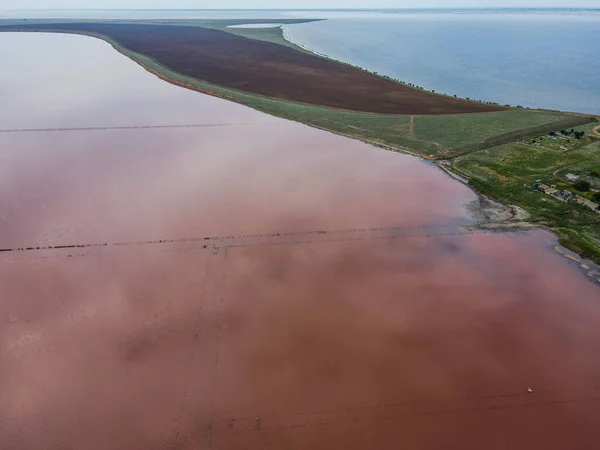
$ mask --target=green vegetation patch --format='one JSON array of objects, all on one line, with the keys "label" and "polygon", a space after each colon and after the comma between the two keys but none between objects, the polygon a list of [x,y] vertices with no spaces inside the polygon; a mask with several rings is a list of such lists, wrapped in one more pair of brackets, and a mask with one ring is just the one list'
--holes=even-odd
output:
[{"label": "green vegetation patch", "polygon": [[284,38],[282,27],[260,28],[226,28],[218,28],[223,31],[240,36],[252,39],[269,42],[289,47],[302,52],[311,53]]},{"label": "green vegetation patch", "polygon": [[523,207],[532,215],[532,221],[544,223],[555,229],[562,243],[583,256],[600,263],[600,215],[586,206],[564,202],[550,195],[531,189],[531,184],[538,183],[554,185],[559,189],[569,190],[575,194],[592,200],[595,192],[577,190],[580,183],[567,181],[562,174],[569,173],[580,176],[582,180],[586,180],[596,178],[592,173],[600,173],[600,139],[591,138],[585,146],[566,152],[558,151],[548,146],[534,145],[527,141],[521,141],[461,156],[453,160],[454,170],[471,178],[471,185],[479,191],[497,199]]},{"label": "green vegetation patch", "polygon": [[[551,130],[559,129],[564,126],[573,126],[592,121],[589,117],[584,117],[557,112],[520,109],[513,109],[508,111],[484,113],[436,116],[415,116],[414,137],[423,141],[434,142],[442,146],[451,155],[467,153],[488,147],[492,147],[524,137],[544,134]],[[498,141],[494,143],[494,138]]]},{"label": "green vegetation patch", "polygon": [[323,19],[223,19],[218,19],[212,20],[167,20],[147,22],[144,23],[165,24],[180,26],[196,26],[224,31],[236,35],[252,39],[274,43],[295,49],[304,52],[309,53],[309,52],[285,39],[282,28],[280,27],[256,28],[230,28],[236,25],[265,24],[277,24],[286,25],[299,24],[320,21]]},{"label": "green vegetation patch", "polygon": [[254,108],[272,115],[308,124],[315,127],[358,138],[369,142],[382,144],[397,148],[403,147],[408,143],[407,139],[409,130],[409,116],[397,115],[384,115],[354,112],[331,108],[289,102],[235,92],[234,95],[243,103]]}]

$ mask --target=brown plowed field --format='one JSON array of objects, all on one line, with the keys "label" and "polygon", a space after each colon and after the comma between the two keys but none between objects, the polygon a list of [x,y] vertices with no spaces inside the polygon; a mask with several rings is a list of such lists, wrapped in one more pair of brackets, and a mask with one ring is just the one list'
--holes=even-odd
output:
[{"label": "brown plowed field", "polygon": [[271,97],[350,110],[378,113],[423,115],[469,113],[497,111],[503,108],[433,94],[397,83],[339,63],[307,54],[276,44],[244,38],[225,32],[197,27],[133,24],[82,23],[19,26],[18,29],[38,29],[93,33],[102,34],[118,42],[128,49],[151,57],[162,64],[184,74],[222,86]]}]

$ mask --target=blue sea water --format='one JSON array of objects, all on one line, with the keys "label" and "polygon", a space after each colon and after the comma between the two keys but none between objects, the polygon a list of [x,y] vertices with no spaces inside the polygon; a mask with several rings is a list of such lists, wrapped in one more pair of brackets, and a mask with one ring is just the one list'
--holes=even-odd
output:
[{"label": "blue sea water", "polygon": [[522,11],[418,12],[336,12],[321,14],[328,17],[327,21],[285,26],[284,30],[289,40],[307,48],[340,60],[442,93],[512,105],[585,112],[600,114],[600,13],[596,11],[535,11]]},{"label": "blue sea water", "polygon": [[0,11],[0,18],[40,17],[47,18],[153,19],[166,18],[174,19],[229,18],[241,19],[326,18],[326,21],[284,26],[285,34],[291,41],[317,52],[404,81],[443,93],[506,104],[600,114],[600,9],[557,9],[385,10],[296,10],[68,10]]}]

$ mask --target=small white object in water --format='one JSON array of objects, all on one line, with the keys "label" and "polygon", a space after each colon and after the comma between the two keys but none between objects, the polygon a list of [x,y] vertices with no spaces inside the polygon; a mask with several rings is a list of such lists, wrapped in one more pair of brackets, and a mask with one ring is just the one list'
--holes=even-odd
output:
[{"label": "small white object in water", "polygon": [[531,387],[528,387],[527,392],[529,393],[533,393],[533,391]]}]

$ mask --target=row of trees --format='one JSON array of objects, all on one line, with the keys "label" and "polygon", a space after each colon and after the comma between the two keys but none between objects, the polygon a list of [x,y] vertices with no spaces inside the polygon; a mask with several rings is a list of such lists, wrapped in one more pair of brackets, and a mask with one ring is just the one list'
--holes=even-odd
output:
[{"label": "row of trees", "polygon": [[573,185],[574,188],[581,192],[588,192],[590,191],[591,185],[588,181],[582,180],[577,180]]},{"label": "row of trees", "polygon": [[[585,132],[583,131],[577,131],[573,129],[572,129],[568,131],[566,130],[562,130],[561,129],[560,134],[564,136],[572,136],[579,140],[585,136]],[[557,136],[556,132],[553,131],[548,134],[551,136]]]},{"label": "row of trees", "polygon": [[[577,182],[573,183],[573,188],[574,188],[581,192],[589,192],[591,188],[591,186],[590,182],[583,180],[578,180]],[[597,192],[592,195],[592,199],[597,202],[600,203],[600,192]],[[591,173],[595,173],[597,172],[593,172]]]},{"label": "row of trees", "polygon": [[[399,79],[393,78],[387,75],[380,74],[376,71],[372,72],[360,66],[345,62],[341,61],[337,61],[343,64],[381,77],[389,80],[397,82],[416,89],[423,90],[428,90],[423,87],[412,83],[403,81]],[[472,99],[470,97],[466,97],[466,100],[481,103],[492,105],[499,106],[499,102],[486,101],[482,100]],[[517,108],[523,109],[524,107],[518,104],[516,107]],[[509,108],[512,106],[506,103],[504,106]],[[436,94],[436,90],[432,89],[429,91]],[[455,93],[452,97],[459,98]],[[447,96],[449,94],[442,94]]]}]

